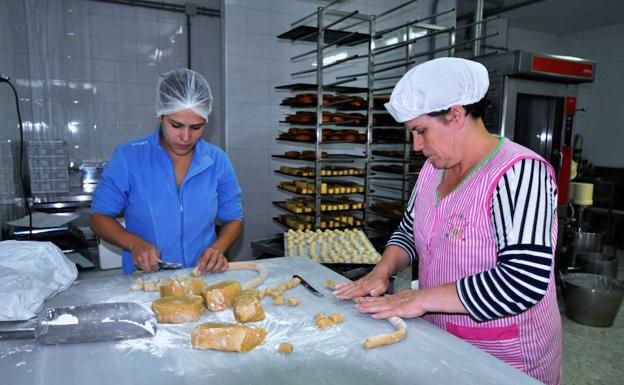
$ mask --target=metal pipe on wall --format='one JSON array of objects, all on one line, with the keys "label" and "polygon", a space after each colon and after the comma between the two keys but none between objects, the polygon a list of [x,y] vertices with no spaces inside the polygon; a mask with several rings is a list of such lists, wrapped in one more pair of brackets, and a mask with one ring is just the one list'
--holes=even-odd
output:
[{"label": "metal pipe on wall", "polygon": [[476,2],[474,18],[475,27],[474,30],[474,39],[475,39],[473,47],[473,56],[475,57],[480,55],[481,49],[481,40],[480,40],[482,33],[482,27],[483,27],[481,22],[483,18],[483,12],[484,0],[477,0]]},{"label": "metal pipe on wall", "polygon": [[211,17],[220,17],[221,13],[220,10],[204,7],[200,7],[193,3],[188,2],[183,5],[162,2],[158,2],[143,0],[91,0],[106,3],[133,6],[167,11],[180,13],[184,13],[186,18],[187,32],[187,68],[191,69],[192,64],[191,59],[192,55],[191,44],[191,17],[199,15]]}]

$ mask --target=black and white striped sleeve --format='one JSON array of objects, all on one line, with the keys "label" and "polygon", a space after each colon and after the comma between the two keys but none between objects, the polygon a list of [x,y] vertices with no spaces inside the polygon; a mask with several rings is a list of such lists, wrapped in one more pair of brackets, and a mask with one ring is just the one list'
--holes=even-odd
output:
[{"label": "black and white striped sleeve", "polygon": [[475,320],[484,321],[517,314],[527,310],[541,300],[547,290],[551,269],[554,263],[554,247],[551,243],[551,233],[556,207],[556,185],[549,173],[546,164],[538,160],[526,159],[515,164],[501,179],[494,191],[490,208],[496,236],[498,253],[496,267],[458,280],[456,287],[461,302]]},{"label": "black and white striped sleeve", "polygon": [[411,265],[415,263],[417,256],[413,232],[413,211],[416,192],[416,187],[414,187],[401,221],[399,225],[387,242],[386,247],[392,245],[398,246],[405,251],[409,257]]}]

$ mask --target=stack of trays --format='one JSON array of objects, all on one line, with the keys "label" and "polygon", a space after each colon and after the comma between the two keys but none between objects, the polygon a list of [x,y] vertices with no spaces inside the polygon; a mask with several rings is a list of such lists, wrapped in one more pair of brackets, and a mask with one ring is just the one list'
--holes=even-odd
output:
[{"label": "stack of trays", "polygon": [[28,171],[31,191],[31,195],[54,193],[67,193],[69,189],[68,160],[66,143],[61,140],[29,140],[27,144]]},{"label": "stack of trays", "polygon": [[0,197],[2,199],[15,197],[16,193],[16,189],[14,159],[11,142],[5,140],[0,142]]}]

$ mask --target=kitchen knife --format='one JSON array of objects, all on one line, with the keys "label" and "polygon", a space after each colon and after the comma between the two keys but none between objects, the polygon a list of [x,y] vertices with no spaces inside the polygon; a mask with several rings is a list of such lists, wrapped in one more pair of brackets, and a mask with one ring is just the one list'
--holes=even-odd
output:
[{"label": "kitchen knife", "polygon": [[183,267],[182,264],[170,262],[165,262],[159,259],[158,264],[161,270],[171,270],[180,269]]},{"label": "kitchen knife", "polygon": [[293,275],[293,278],[297,278],[302,282],[300,282],[302,286],[303,286],[309,290],[314,294],[320,297],[323,297],[323,294],[321,293],[313,287],[305,280],[302,277],[298,275]]}]

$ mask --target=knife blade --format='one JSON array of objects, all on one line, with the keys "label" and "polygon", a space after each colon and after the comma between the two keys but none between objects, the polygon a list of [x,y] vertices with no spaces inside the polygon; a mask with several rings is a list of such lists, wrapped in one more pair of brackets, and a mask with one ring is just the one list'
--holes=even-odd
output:
[{"label": "knife blade", "polygon": [[317,290],[312,286],[304,279],[301,276],[297,275],[293,275],[293,278],[297,278],[299,279],[302,286],[303,286],[314,294],[320,297],[321,297],[325,296]]},{"label": "knife blade", "polygon": [[183,267],[182,264],[170,262],[165,262],[159,259],[158,264],[161,270],[171,270],[180,269]]}]

